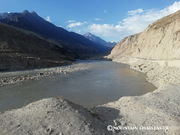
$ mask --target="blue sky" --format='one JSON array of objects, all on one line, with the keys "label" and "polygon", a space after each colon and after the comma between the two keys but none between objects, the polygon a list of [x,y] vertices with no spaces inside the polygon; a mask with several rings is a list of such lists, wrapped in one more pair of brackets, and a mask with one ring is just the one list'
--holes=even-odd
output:
[{"label": "blue sky", "polygon": [[36,11],[40,16],[56,25],[64,28],[70,31],[73,31],[82,34],[89,32],[101,37],[107,41],[119,41],[123,38],[130,35],[138,33],[142,31],[151,23],[164,16],[171,14],[180,9],[180,1],[172,0],[51,0],[53,1],[47,0],[0,0],[0,12],[22,12],[23,10]]}]

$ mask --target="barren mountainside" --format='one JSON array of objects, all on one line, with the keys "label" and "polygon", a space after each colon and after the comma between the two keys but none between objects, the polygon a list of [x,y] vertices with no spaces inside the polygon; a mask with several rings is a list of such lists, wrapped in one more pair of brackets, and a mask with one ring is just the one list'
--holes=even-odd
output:
[{"label": "barren mountainside", "polygon": [[154,59],[161,60],[165,59],[169,60],[176,59],[180,59],[180,11],[160,19],[147,27],[143,32],[138,34],[127,37],[122,40],[112,49],[111,54],[107,57],[112,59],[115,61],[121,61],[128,60],[129,57],[141,58],[146,59]]},{"label": "barren mountainside", "polygon": [[1,23],[0,24],[0,71],[18,70],[34,68],[50,67],[51,66],[64,65],[69,63],[74,60],[74,55],[63,48],[58,44],[49,41],[33,33],[27,31],[21,30],[11,26]]}]

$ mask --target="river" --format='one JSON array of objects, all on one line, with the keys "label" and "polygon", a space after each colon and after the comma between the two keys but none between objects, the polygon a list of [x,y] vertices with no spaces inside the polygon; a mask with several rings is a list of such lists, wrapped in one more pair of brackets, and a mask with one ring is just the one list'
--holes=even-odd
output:
[{"label": "river", "polygon": [[117,100],[123,96],[136,96],[144,94],[152,91],[156,89],[152,84],[148,83],[145,79],[146,75],[131,69],[126,65],[109,61],[78,61],[85,64],[91,63],[93,65],[92,68],[85,70],[70,73],[63,75],[62,74],[51,77],[44,78],[40,80],[36,81],[29,81],[22,84],[18,84],[0,87],[0,111],[21,107],[27,104],[40,99],[45,98],[52,97],[56,97],[60,96],[73,102],[84,106],[85,107],[92,107],[103,104],[113,101]]}]

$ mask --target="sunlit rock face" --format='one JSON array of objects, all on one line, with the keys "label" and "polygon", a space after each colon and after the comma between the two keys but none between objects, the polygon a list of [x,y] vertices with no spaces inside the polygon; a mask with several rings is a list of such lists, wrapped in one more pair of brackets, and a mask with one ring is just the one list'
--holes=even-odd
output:
[{"label": "sunlit rock face", "polygon": [[162,60],[167,59],[165,60],[178,59],[180,58],[180,11],[179,11],[175,13],[160,19],[147,27],[143,32],[138,34],[127,37],[122,40],[112,49],[111,54],[107,57],[114,60],[115,61],[120,61],[126,59],[126,60],[130,57],[140,58],[149,59],[157,59]]}]

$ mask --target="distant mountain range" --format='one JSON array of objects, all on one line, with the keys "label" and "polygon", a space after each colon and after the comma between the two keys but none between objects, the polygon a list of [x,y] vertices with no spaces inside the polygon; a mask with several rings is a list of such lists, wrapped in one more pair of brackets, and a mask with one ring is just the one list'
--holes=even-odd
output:
[{"label": "distant mountain range", "polygon": [[104,53],[110,49],[106,46],[100,45],[97,46],[97,44],[89,40],[83,36],[79,34],[73,32],[69,32],[66,30],[62,28],[56,26],[40,17],[36,12],[30,12],[26,10],[24,12],[20,13],[4,13],[0,14],[0,22],[2,22],[12,26],[20,28],[26,30],[34,32],[46,38],[56,40],[60,45],[62,47],[66,49],[71,51],[73,53],[77,54],[78,56],[87,55],[91,55],[100,53]]},{"label": "distant mountain range", "polygon": [[90,57],[99,54],[106,53],[111,48],[103,44],[99,44],[86,38],[82,35],[73,32],[69,32],[62,28],[56,26],[40,17],[36,12],[29,12],[26,10],[21,13],[1,13],[0,16],[0,71],[18,70],[34,68],[48,67],[52,66],[63,65],[67,64],[77,59],[82,59]]},{"label": "distant mountain range", "polygon": [[101,45],[111,48],[112,48],[118,43],[114,42],[107,42],[101,38],[97,36],[92,34],[93,33],[85,33],[83,36],[95,43]]}]

